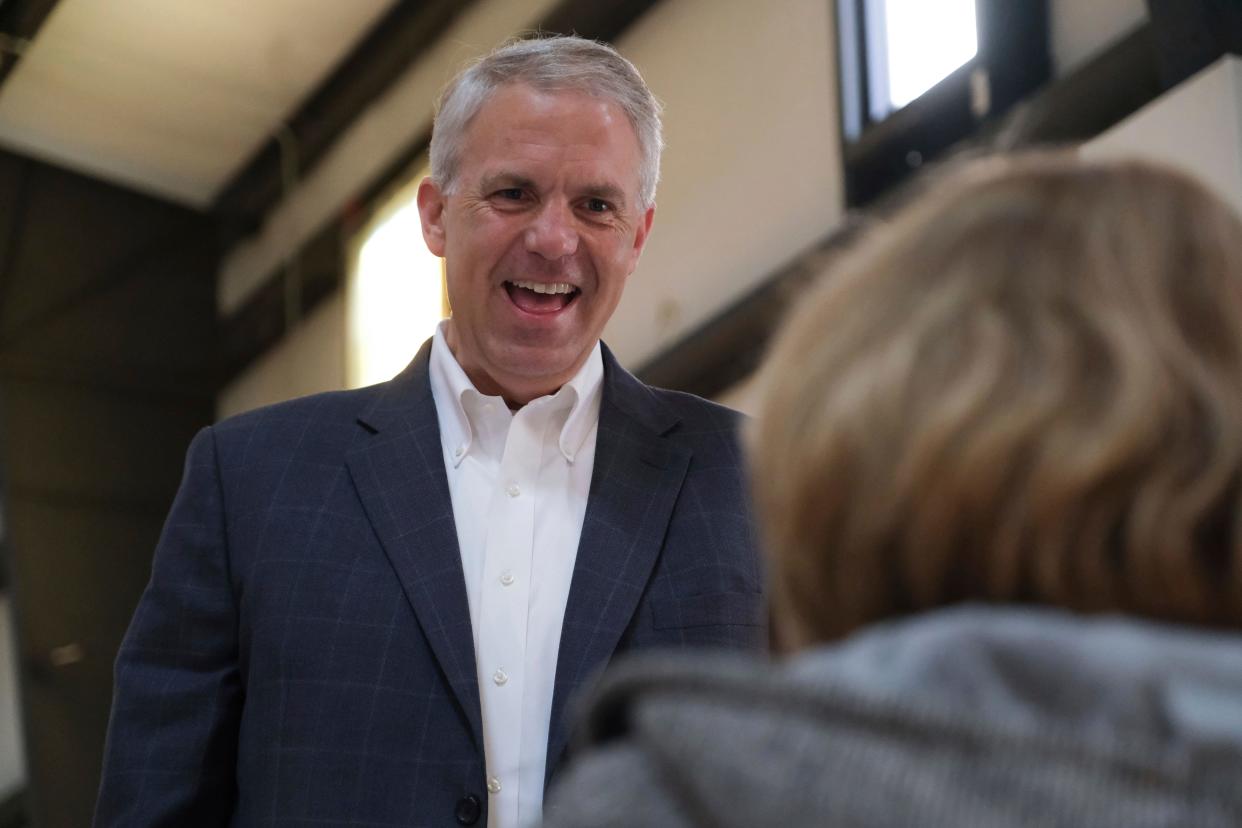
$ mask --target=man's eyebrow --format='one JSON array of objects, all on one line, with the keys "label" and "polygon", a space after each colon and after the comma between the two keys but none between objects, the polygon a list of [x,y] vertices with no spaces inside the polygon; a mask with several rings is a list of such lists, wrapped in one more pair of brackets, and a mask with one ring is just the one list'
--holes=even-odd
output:
[{"label": "man's eyebrow", "polygon": [[[501,189],[515,188],[531,190],[537,190],[537,186],[533,179],[519,173],[508,171],[497,171],[483,176],[480,180],[480,189],[482,193],[491,193]],[[623,188],[607,181],[583,185],[579,191],[582,196],[588,198],[596,198],[610,202],[620,210],[626,206],[626,194]]]},{"label": "man's eyebrow", "polygon": [[501,171],[486,175],[481,179],[480,188],[485,193],[489,193],[499,189],[515,188],[528,189],[534,189],[535,185],[533,180],[525,176],[513,172]]}]

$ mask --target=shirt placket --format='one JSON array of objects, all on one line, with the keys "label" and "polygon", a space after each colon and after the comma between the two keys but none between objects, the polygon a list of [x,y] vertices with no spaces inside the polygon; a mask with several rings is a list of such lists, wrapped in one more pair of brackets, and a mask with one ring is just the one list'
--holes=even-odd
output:
[{"label": "shirt placket", "polygon": [[519,412],[510,425],[493,497],[483,563],[483,584],[480,594],[480,626],[478,666],[483,718],[487,735],[486,756],[491,828],[504,828],[515,823],[518,812],[519,776],[522,752],[521,735],[526,672],[526,647],[535,515],[535,490],[540,452],[538,437],[528,412]]}]

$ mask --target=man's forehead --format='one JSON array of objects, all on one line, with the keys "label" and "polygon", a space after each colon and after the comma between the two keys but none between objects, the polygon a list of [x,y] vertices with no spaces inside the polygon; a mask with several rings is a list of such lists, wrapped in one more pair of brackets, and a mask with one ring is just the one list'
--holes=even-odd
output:
[{"label": "man's forehead", "polygon": [[548,129],[565,121],[564,114],[573,109],[576,117],[571,122],[606,130],[611,134],[632,139],[637,147],[637,133],[631,120],[620,102],[610,97],[592,94],[583,90],[567,88],[542,89],[523,83],[515,82],[500,86],[489,95],[466,125],[467,136],[482,124],[492,125],[495,120],[516,128]]},{"label": "man's forehead", "polygon": [[612,196],[631,188],[638,191],[642,153],[632,124],[617,102],[575,90],[541,90],[516,82],[500,87],[482,106],[466,128],[460,157],[465,168],[470,168],[476,182],[510,186],[550,186],[552,177],[579,190],[589,190]]}]

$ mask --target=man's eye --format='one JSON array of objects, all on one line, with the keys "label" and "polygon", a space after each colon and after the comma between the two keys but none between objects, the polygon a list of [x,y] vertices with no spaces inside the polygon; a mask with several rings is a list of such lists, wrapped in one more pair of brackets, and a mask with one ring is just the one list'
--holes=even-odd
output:
[{"label": "man's eye", "polygon": [[601,199],[595,198],[587,199],[586,206],[588,211],[596,213],[602,213],[609,212],[612,208],[611,204]]},{"label": "man's eye", "polygon": [[521,188],[505,188],[500,190],[496,193],[497,197],[507,200],[521,200],[525,194]]}]

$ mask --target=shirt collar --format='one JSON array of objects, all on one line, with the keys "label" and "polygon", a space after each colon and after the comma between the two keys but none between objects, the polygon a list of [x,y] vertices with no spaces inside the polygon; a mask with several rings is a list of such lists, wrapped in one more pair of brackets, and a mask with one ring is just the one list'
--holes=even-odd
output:
[{"label": "shirt collar", "polygon": [[[472,416],[477,416],[480,401],[492,399],[504,410],[503,399],[483,396],[474,386],[448,347],[444,332],[447,319],[438,325],[433,338],[429,368],[431,388],[436,404],[443,445],[448,449],[454,468],[458,466],[476,443],[477,426],[472,421]],[[603,365],[600,345],[597,341],[586,361],[576,374],[557,392],[533,400],[527,405],[557,413],[568,409],[558,439],[558,448],[568,462],[573,463],[576,456],[598,422],[603,382]]]}]

